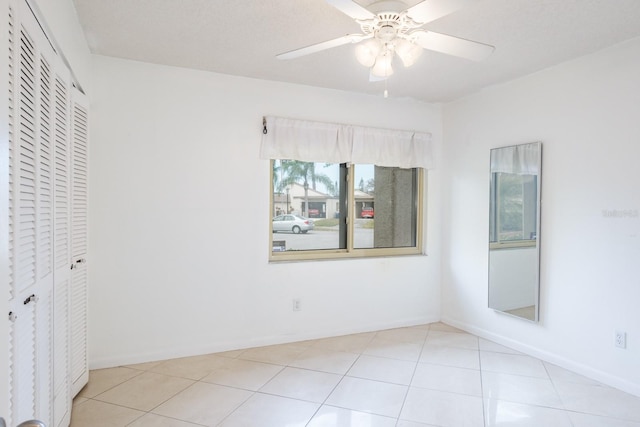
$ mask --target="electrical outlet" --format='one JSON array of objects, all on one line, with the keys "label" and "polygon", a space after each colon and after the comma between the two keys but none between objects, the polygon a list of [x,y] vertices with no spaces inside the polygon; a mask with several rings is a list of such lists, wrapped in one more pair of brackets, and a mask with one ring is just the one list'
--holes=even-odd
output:
[{"label": "electrical outlet", "polygon": [[615,333],[615,342],[614,342],[616,347],[624,349],[626,348],[626,332],[618,330],[616,330]]},{"label": "electrical outlet", "polygon": [[298,298],[294,298],[292,302],[293,307],[293,311],[300,311],[301,309],[301,300]]}]

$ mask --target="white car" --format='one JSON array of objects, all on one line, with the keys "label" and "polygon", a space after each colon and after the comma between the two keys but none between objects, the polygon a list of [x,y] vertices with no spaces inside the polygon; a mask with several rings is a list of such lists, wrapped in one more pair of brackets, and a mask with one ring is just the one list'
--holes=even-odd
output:
[{"label": "white car", "polygon": [[314,221],[307,218],[291,214],[287,214],[274,217],[272,223],[272,228],[273,232],[291,232],[295,234],[306,233],[314,228]]}]

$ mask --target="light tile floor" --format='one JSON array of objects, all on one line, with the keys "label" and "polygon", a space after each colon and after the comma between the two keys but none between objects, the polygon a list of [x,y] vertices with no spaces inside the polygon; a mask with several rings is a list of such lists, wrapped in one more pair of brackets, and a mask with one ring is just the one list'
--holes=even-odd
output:
[{"label": "light tile floor", "polygon": [[89,382],[74,401],[71,427],[186,427],[190,426],[303,427],[417,427],[424,426],[478,427],[501,426],[565,427],[640,427],[640,398],[606,386],[561,368],[440,323],[425,325],[163,361],[91,371]]}]

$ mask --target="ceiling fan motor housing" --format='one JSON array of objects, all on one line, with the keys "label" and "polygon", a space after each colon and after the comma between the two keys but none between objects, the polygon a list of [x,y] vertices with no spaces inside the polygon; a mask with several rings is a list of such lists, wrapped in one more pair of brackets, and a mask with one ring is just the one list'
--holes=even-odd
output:
[{"label": "ceiling fan motor housing", "polygon": [[[404,10],[398,11],[386,9],[378,12],[372,19],[362,20],[357,20],[361,27],[363,34],[373,36],[385,43],[390,42],[397,37],[407,38],[409,31],[422,26],[422,24],[415,22]],[[392,1],[384,1],[373,4],[373,6],[382,5],[386,7],[400,3]]]},{"label": "ceiling fan motor housing", "polygon": [[386,43],[390,42],[396,38],[397,32],[396,26],[389,24],[385,24],[380,27],[376,32],[375,36],[382,41]]}]

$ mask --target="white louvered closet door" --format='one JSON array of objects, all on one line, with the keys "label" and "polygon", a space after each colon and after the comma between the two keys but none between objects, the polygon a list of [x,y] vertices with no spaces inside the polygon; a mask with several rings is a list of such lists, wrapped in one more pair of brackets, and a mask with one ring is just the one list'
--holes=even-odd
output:
[{"label": "white louvered closet door", "polygon": [[[48,101],[51,91],[49,70],[50,56],[38,48],[47,43],[39,30],[30,25],[29,20],[21,19],[19,25],[12,26],[13,59],[12,104],[11,161],[11,223],[12,237],[11,305],[16,317],[13,324],[11,364],[15,371],[12,376],[11,408],[17,420],[32,418],[36,415],[47,417],[50,410],[50,390],[51,336],[52,248],[53,226],[52,215],[51,170],[50,107]],[[25,11],[18,11],[21,17]]]},{"label": "white louvered closet door", "polygon": [[73,265],[71,273],[70,311],[71,329],[70,341],[71,385],[72,396],[76,395],[88,381],[87,332],[87,307],[88,303],[87,276],[88,226],[88,148],[89,136],[88,132],[89,120],[88,114],[89,106],[87,98],[75,89],[72,94],[71,115],[71,249]]},{"label": "white louvered closet door", "polygon": [[10,324],[8,341],[9,361],[9,414],[4,415],[9,426],[34,418],[44,421],[47,426],[64,427],[69,426],[72,398],[88,380],[86,339],[87,297],[86,253],[87,249],[87,190],[88,102],[72,85],[71,73],[56,53],[25,0],[11,0],[7,18],[9,37],[9,239],[10,260],[9,293]]},{"label": "white louvered closet door", "polygon": [[51,412],[52,369],[53,263],[53,238],[54,234],[52,156],[52,64],[56,55],[25,4],[20,2],[9,9],[10,83],[9,103],[10,143],[10,269],[9,304],[12,322],[10,329],[10,424],[38,417],[49,420]]},{"label": "white louvered closet door", "polygon": [[54,282],[53,357],[53,427],[64,426],[68,425],[70,420],[71,402],[69,369],[70,365],[69,352],[70,319],[69,310],[69,301],[71,281],[70,275],[71,267],[70,231],[71,197],[70,170],[70,96],[67,82],[67,76],[58,74],[55,78],[53,95],[54,105],[54,241]]},{"label": "white louvered closet door", "polygon": [[39,89],[40,96],[38,101],[40,142],[39,149],[39,173],[38,220],[37,224],[39,248],[38,253],[39,272],[47,277],[46,287],[41,289],[38,298],[36,318],[37,349],[36,414],[38,419],[51,420],[53,413],[53,401],[55,322],[55,224],[55,184],[56,118],[55,82],[61,72],[69,82],[70,74],[42,36],[39,41],[41,47],[39,61]]}]

